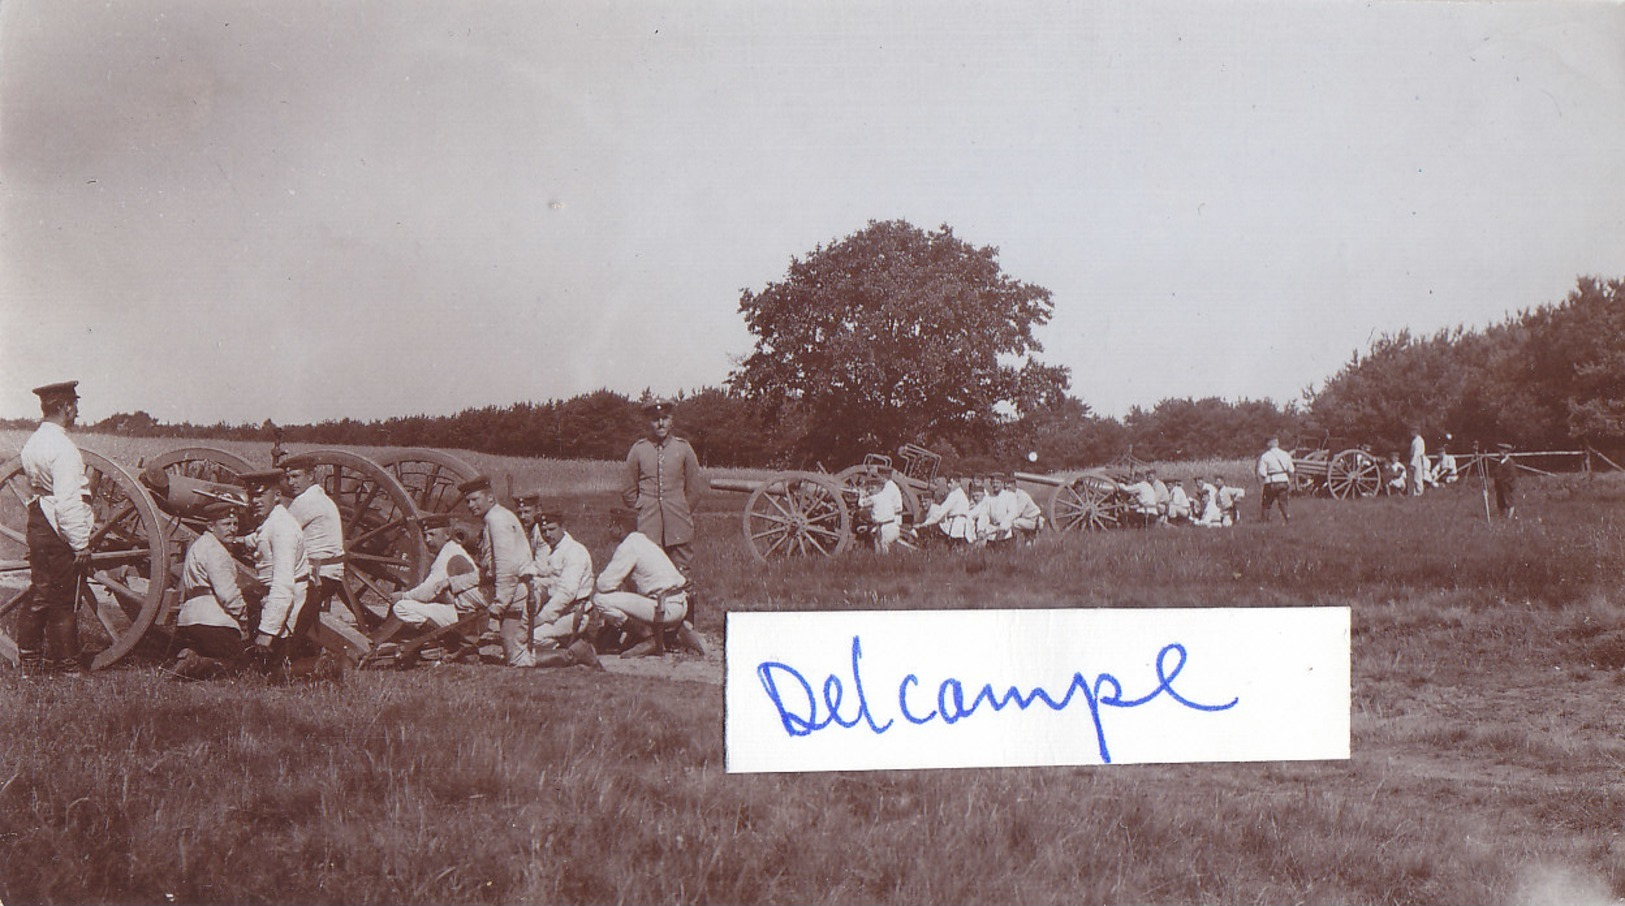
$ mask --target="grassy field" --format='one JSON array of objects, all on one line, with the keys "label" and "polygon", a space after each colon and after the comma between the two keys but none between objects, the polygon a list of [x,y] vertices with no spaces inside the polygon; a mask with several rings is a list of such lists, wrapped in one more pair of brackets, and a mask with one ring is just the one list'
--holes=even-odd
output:
[{"label": "grassy field", "polygon": [[[742,548],[729,494],[709,497],[696,559],[709,597],[701,628],[718,628],[724,610],[1349,604],[1354,620],[1353,758],[1346,762],[731,776],[723,773],[720,687],[581,671],[521,672],[467,666],[351,675],[342,686],[271,687],[254,680],[176,686],[149,668],[117,669],[79,680],[27,685],[0,671],[0,900],[26,902],[1056,902],[1604,903],[1625,893],[1625,717],[1611,704],[1625,692],[1625,544],[1616,515],[1625,504],[1625,475],[1527,481],[1518,523],[1486,524],[1477,487],[1458,487],[1417,500],[1295,501],[1293,528],[1247,522],[1232,530],[1160,530],[1046,539],[1030,549],[878,557],[861,550],[832,561],[755,564]],[[609,537],[590,517],[613,488],[613,466],[491,459],[480,467],[530,483],[581,513],[595,558]],[[85,445],[134,464],[115,438],[90,438]],[[1203,466],[1240,480],[1246,464]]]}]

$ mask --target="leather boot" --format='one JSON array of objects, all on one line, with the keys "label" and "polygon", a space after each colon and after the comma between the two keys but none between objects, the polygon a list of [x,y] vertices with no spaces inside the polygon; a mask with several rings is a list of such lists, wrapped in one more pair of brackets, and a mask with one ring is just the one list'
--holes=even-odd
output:
[{"label": "leather boot", "polygon": [[84,666],[80,658],[77,629],[77,613],[70,609],[64,609],[49,614],[46,626],[46,651],[55,653],[52,665],[56,672],[67,673],[84,673]]},{"label": "leather boot", "polygon": [[579,639],[569,645],[565,652],[574,664],[584,666],[594,670],[605,670],[593,646],[585,640]]},{"label": "leather boot", "polygon": [[568,651],[554,649],[537,652],[533,655],[530,666],[540,668],[567,667],[574,665],[576,661]]},{"label": "leather boot", "polygon": [[20,649],[18,665],[20,675],[25,678],[35,678],[47,675],[46,663],[43,651],[36,649]]}]

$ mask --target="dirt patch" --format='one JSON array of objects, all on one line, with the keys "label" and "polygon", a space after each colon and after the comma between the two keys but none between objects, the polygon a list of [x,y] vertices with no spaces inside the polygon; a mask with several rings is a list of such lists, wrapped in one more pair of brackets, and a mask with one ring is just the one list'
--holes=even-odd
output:
[{"label": "dirt patch", "polygon": [[720,640],[701,633],[707,652],[702,656],[686,652],[626,659],[616,655],[601,655],[600,660],[607,672],[684,682],[694,682],[720,686],[723,682],[722,644]]}]

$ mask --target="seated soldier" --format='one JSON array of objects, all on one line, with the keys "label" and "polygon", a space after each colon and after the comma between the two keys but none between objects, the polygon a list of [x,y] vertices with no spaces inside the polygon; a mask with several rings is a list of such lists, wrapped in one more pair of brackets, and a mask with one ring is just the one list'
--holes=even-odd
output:
[{"label": "seated soldier", "polygon": [[987,486],[980,479],[970,486],[970,506],[966,515],[967,524],[965,540],[975,547],[981,547],[993,538],[992,505]]},{"label": "seated soldier", "polygon": [[1023,541],[1030,543],[1044,526],[1044,516],[1041,508],[1027,491],[1019,487],[1012,476],[1006,476],[1006,492],[1015,499],[1016,516],[1011,523],[1011,527]]},{"label": "seated soldier", "polygon": [[1170,493],[1167,486],[1159,477],[1155,469],[1147,469],[1144,480],[1151,485],[1155,495],[1157,510],[1157,524],[1167,524],[1167,518]]},{"label": "seated soldier", "polygon": [[1221,522],[1223,526],[1229,527],[1239,522],[1239,514],[1238,501],[1245,497],[1245,489],[1240,487],[1228,486],[1222,476],[1215,476],[1216,499],[1221,513]]},{"label": "seated soldier", "polygon": [[1404,495],[1406,487],[1407,471],[1406,467],[1400,460],[1398,452],[1390,453],[1388,461],[1382,465],[1382,475],[1384,492],[1391,495]]},{"label": "seated soldier", "polygon": [[904,506],[902,491],[895,478],[895,471],[888,469],[885,473],[870,476],[865,484],[865,489],[859,498],[860,506],[866,507],[873,531],[874,549],[881,554],[889,553],[893,544],[900,538],[902,517]]},{"label": "seated soldier", "polygon": [[1131,484],[1116,483],[1118,490],[1132,497],[1128,510],[1134,514],[1142,525],[1155,525],[1159,519],[1160,515],[1155,487],[1151,481],[1144,478]]},{"label": "seated soldier", "polygon": [[[537,526],[550,553],[535,583],[544,599],[534,619],[532,632],[538,666],[566,666],[577,663],[597,669],[602,669],[592,645],[583,639],[592,629],[594,581],[591,553],[564,530],[562,514],[544,511],[537,516]],[[565,654],[563,660],[550,655]]]},{"label": "seated soldier", "polygon": [[1168,512],[1167,516],[1170,524],[1185,524],[1192,521],[1192,504],[1183,484],[1175,480],[1170,485]]},{"label": "seated soldier", "polygon": [[214,501],[201,508],[206,531],[188,547],[181,575],[181,603],[178,614],[175,641],[180,651],[173,668],[177,676],[194,679],[206,678],[236,671],[245,665],[249,632],[248,608],[237,580],[237,564],[225,546],[234,540],[239,526],[239,511],[247,502]]},{"label": "seated soldier", "polygon": [[1216,486],[1200,477],[1195,477],[1191,479],[1197,490],[1194,507],[1198,513],[1196,524],[1205,527],[1221,527],[1223,523],[1223,515]]},{"label": "seated soldier", "polygon": [[939,488],[940,496],[937,503],[932,505],[918,527],[920,531],[935,526],[941,531],[935,533],[925,533],[919,536],[923,542],[928,537],[935,539],[968,540],[970,499],[959,481],[947,480]]},{"label": "seated soldier", "polygon": [[[593,604],[609,624],[623,630],[627,640],[636,643],[622,653],[622,657],[638,657],[663,651],[664,643],[657,633],[674,626],[678,643],[704,654],[704,647],[691,625],[684,621],[688,612],[686,579],[659,545],[636,529],[637,510],[624,509],[618,511],[623,528],[630,529],[597,579]],[[632,582],[632,591],[621,588],[628,581]]]},{"label": "seated soldier", "polygon": [[461,530],[453,529],[451,515],[443,513],[433,513],[421,517],[420,522],[427,548],[436,552],[427,576],[414,588],[392,594],[390,618],[373,636],[374,643],[385,642],[403,627],[422,629],[431,625],[436,628],[451,626],[465,617],[486,611],[487,603],[480,589],[480,575],[473,559],[463,546],[464,537]]},{"label": "seated soldier", "polygon": [[535,562],[539,568],[544,564],[550,551],[538,522],[540,499],[540,492],[532,491],[514,495],[515,513],[532,547]]}]

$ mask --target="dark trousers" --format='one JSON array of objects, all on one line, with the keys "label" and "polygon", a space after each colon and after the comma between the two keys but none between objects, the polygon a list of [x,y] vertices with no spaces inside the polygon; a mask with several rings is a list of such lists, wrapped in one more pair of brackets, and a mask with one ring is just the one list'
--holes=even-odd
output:
[{"label": "dark trousers", "polygon": [[290,649],[295,657],[318,654],[321,646],[315,640],[312,630],[331,601],[341,594],[341,581],[330,577],[317,578],[313,577],[307,591],[307,598],[289,637]]},{"label": "dark trousers", "polygon": [[226,627],[205,625],[191,625],[178,628],[175,639],[175,649],[189,648],[198,654],[221,662],[227,667],[236,668],[241,666],[246,656],[247,646],[238,630]]},{"label": "dark trousers", "polygon": [[1261,521],[1268,522],[1270,509],[1273,504],[1278,505],[1283,521],[1290,522],[1288,503],[1290,496],[1290,482],[1278,482],[1276,483],[1267,483],[1263,486],[1261,510]]},{"label": "dark trousers", "polygon": [[29,505],[26,531],[32,588],[29,599],[18,616],[16,640],[20,658],[35,662],[48,655],[59,662],[77,658],[79,651],[76,612],[80,573],[74,561],[74,550],[56,533],[37,501]]}]

